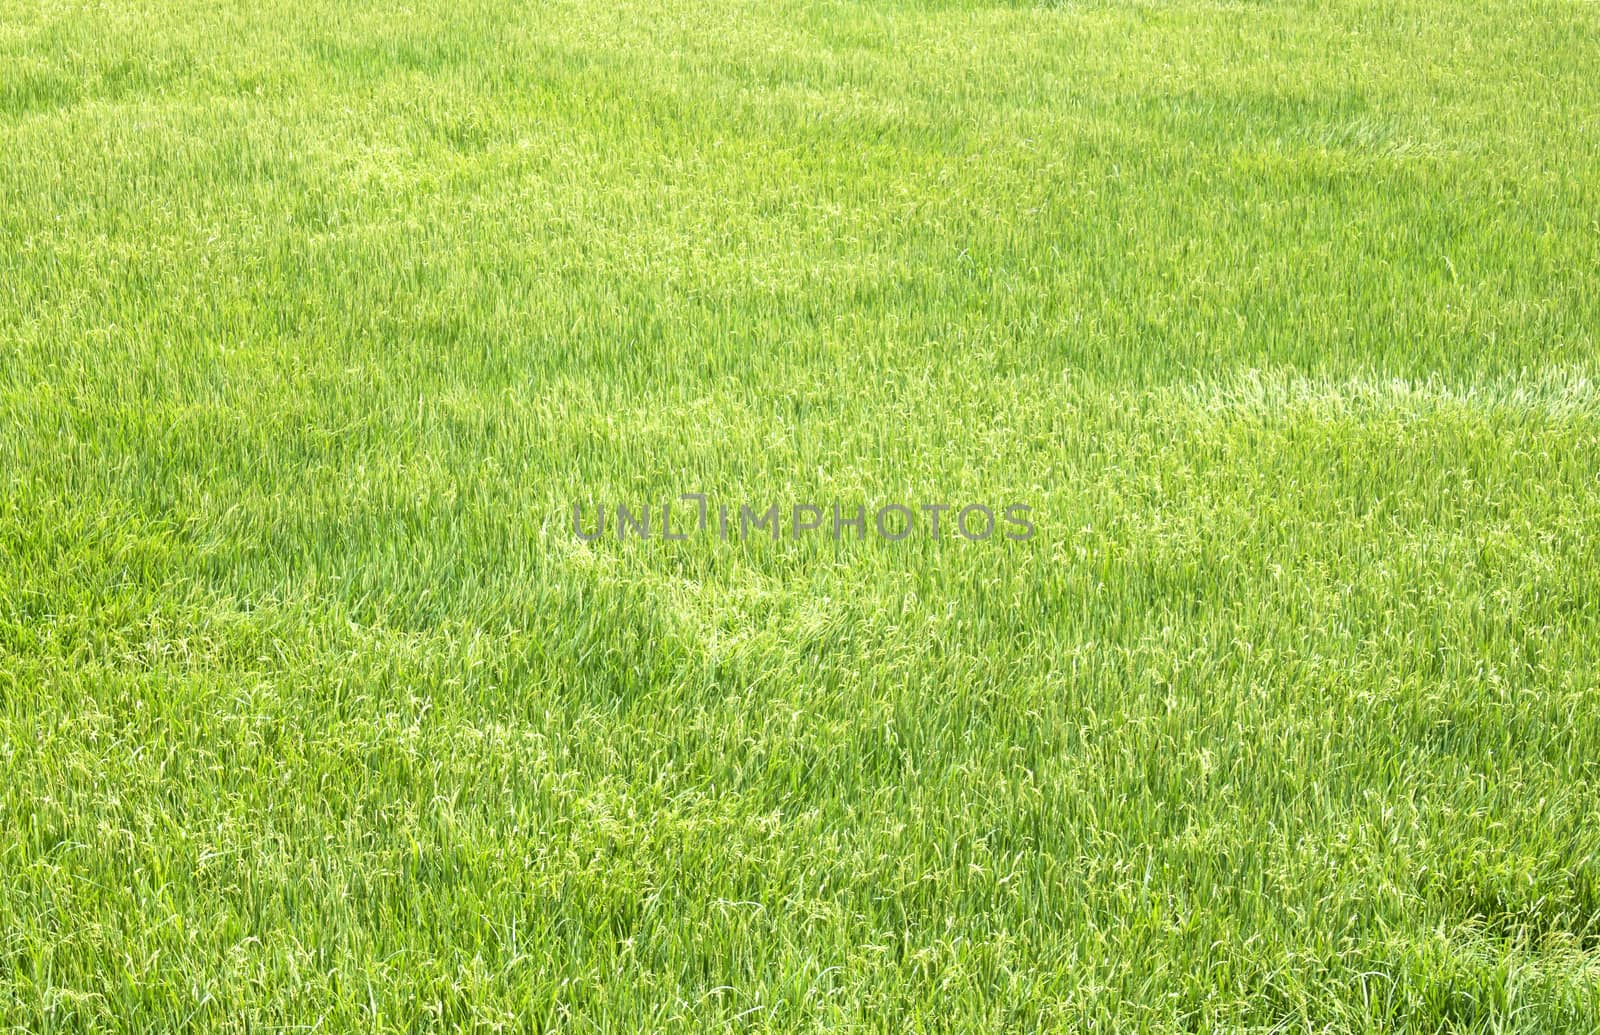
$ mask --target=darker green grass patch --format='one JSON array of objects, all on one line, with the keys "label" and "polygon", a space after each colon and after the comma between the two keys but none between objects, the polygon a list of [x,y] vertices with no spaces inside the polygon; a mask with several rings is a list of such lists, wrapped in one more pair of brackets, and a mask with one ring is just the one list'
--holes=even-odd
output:
[{"label": "darker green grass patch", "polygon": [[85,95],[83,83],[76,77],[49,69],[24,70],[16,68],[0,78],[0,115],[16,117],[66,108],[78,103]]}]

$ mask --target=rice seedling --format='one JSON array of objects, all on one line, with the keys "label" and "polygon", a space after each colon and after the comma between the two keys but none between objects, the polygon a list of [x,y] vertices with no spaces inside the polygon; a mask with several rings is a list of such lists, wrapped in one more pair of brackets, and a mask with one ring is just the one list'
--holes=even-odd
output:
[{"label": "rice seedling", "polygon": [[978,1031],[1571,1032],[1600,1030],[1600,341],[1600,5],[1575,0],[798,2],[194,4],[0,1],[0,1026],[24,1031]]}]

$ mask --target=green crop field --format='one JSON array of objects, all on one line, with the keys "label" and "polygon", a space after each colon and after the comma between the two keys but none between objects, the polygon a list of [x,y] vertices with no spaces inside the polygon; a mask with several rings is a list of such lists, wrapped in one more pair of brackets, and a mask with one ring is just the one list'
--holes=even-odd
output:
[{"label": "green crop field", "polygon": [[1590,0],[1012,0],[246,3],[0,0],[0,1029],[34,1032],[1600,1032],[1600,5]]}]

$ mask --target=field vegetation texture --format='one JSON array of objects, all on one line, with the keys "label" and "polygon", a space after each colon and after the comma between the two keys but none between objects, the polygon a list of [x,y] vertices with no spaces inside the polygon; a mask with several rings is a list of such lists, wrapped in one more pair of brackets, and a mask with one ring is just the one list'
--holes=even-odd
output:
[{"label": "field vegetation texture", "polygon": [[[0,1026],[31,1031],[973,1031],[1586,1032],[1600,1026],[1600,4],[1575,0],[975,3],[770,2],[206,4],[0,0]],[[730,505],[1030,504],[1034,538],[578,538],[572,506],[656,505],[690,491]]]}]

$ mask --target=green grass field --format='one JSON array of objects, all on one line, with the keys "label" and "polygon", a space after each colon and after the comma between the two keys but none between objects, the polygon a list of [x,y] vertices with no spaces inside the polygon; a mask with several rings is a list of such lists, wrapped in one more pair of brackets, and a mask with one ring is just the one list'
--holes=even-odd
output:
[{"label": "green grass field", "polygon": [[[0,1026],[25,1031],[1600,1032],[1600,4],[1583,0],[640,3],[203,4],[0,0]],[[572,514],[699,493],[716,505],[1031,505],[1035,536],[579,538]]]}]

